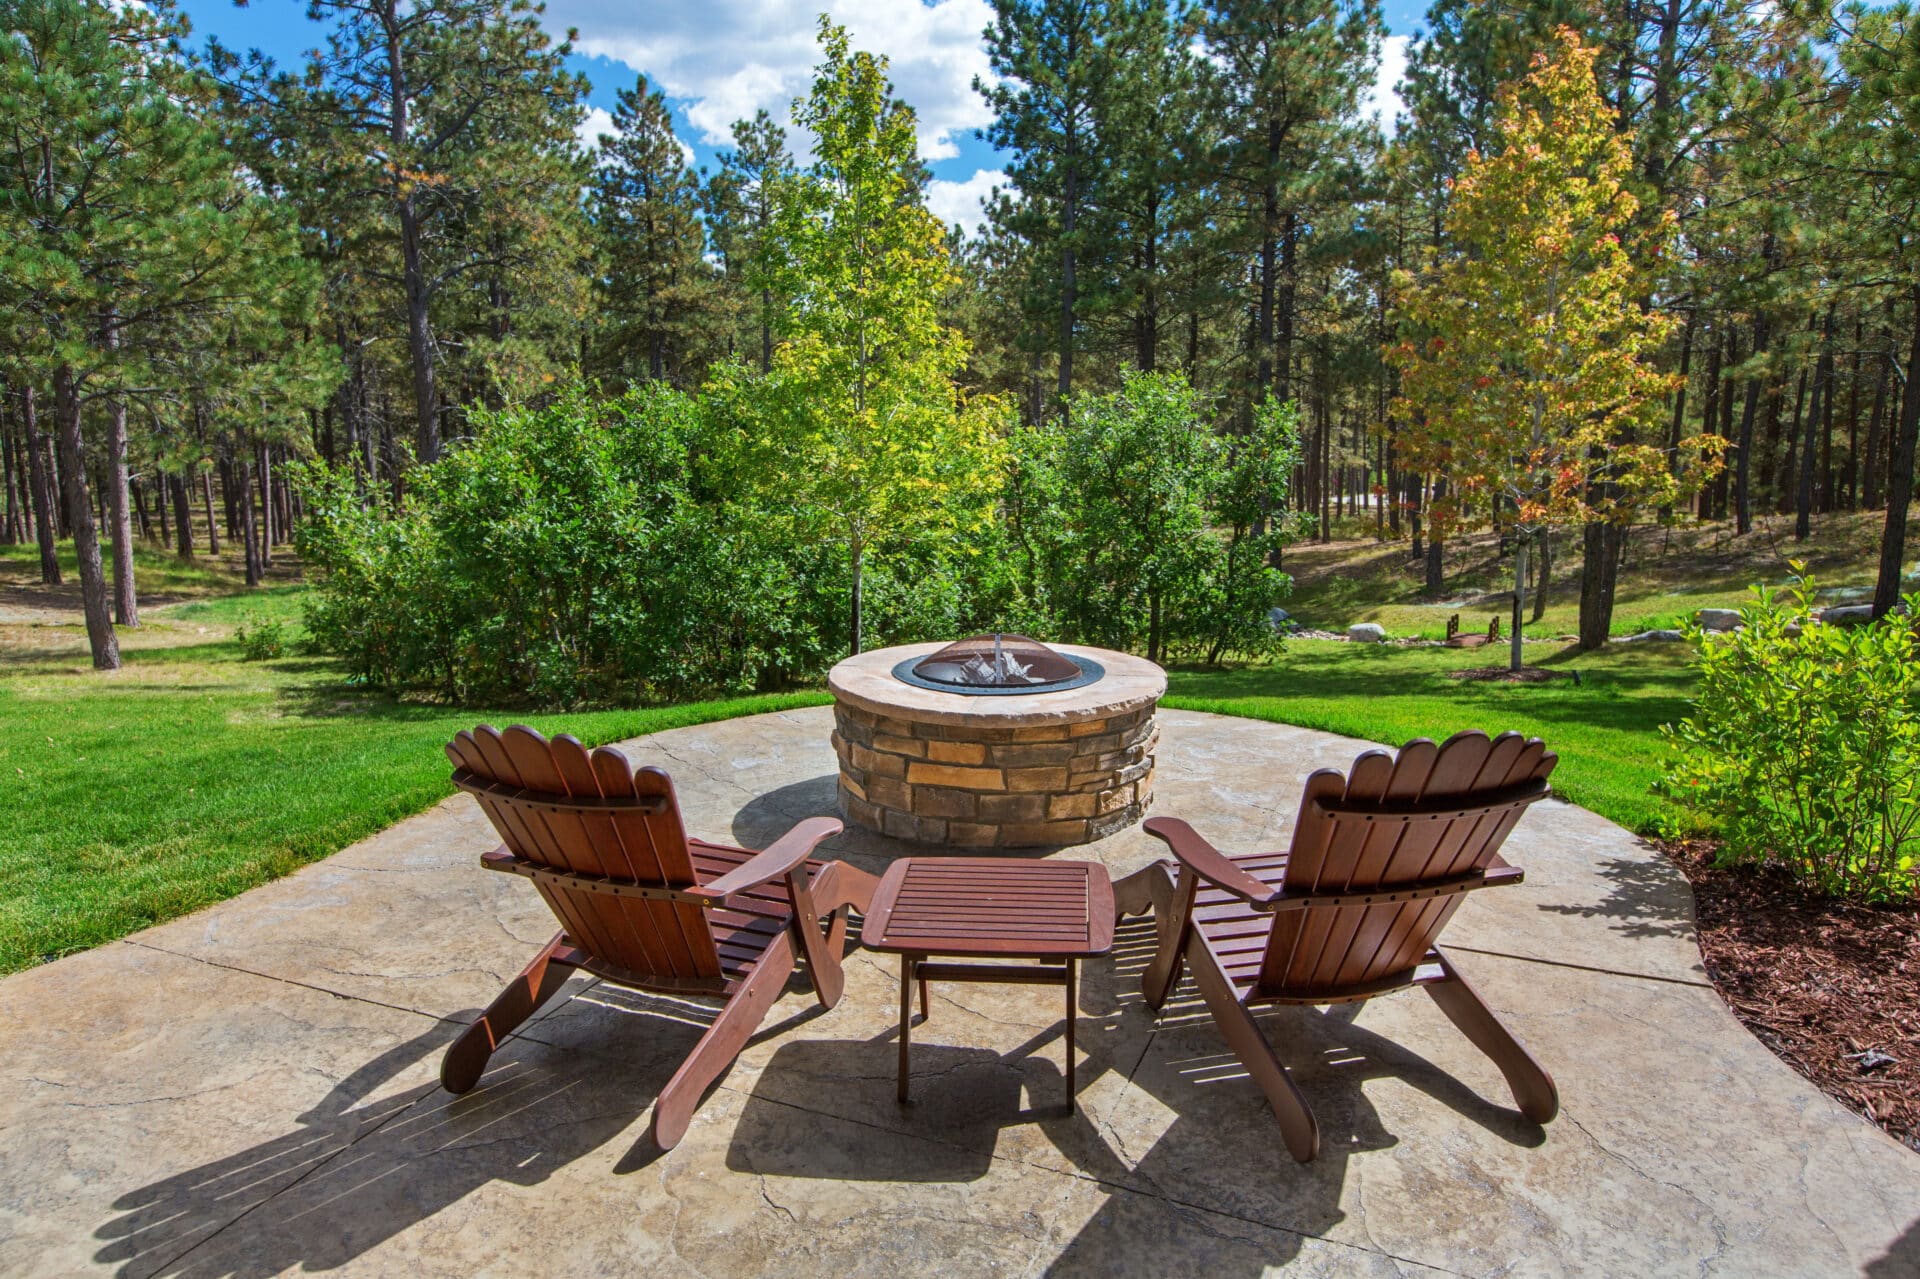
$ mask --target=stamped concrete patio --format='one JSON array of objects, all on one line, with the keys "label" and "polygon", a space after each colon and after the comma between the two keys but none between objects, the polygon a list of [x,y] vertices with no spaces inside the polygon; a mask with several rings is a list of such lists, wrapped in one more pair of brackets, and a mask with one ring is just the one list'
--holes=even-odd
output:
[{"label": "stamped concrete patio", "polygon": [[[1151,926],[1130,921],[1111,961],[1086,965],[1078,1114],[1062,1114],[1057,991],[1024,987],[936,986],[932,1021],[915,1034],[915,1104],[894,1104],[894,963],[855,956],[844,1002],[827,1014],[794,989],[669,1155],[646,1145],[647,1105],[698,1032],[697,1009],[584,981],[501,1049],[481,1089],[456,1101],[435,1086],[438,1052],[554,927],[529,886],[476,866],[493,837],[464,795],[290,877],[196,916],[0,981],[0,1274],[227,1275],[342,1269],[367,1274],[1203,1274],[1920,1275],[1920,1157],[1820,1095],[1736,1024],[1704,980],[1684,881],[1619,827],[1564,803],[1536,806],[1507,845],[1526,885],[1470,898],[1447,936],[1462,968],[1558,1078],[1564,1110],[1544,1131],[1517,1115],[1494,1068],[1416,993],[1328,1011],[1272,1010],[1263,1018],[1322,1120],[1323,1157],[1300,1167],[1187,987],[1156,1024],[1137,993]],[[628,743],[632,756],[672,771],[694,831],[756,846],[835,801],[829,712],[824,708],[673,731]],[[1165,712],[1155,811],[1186,815],[1228,849],[1282,844],[1306,773],[1350,761],[1360,743],[1265,723]],[[1133,829],[1091,848],[1118,873],[1156,856],[1158,846]],[[874,869],[895,849],[876,836],[848,833],[832,851]]]}]

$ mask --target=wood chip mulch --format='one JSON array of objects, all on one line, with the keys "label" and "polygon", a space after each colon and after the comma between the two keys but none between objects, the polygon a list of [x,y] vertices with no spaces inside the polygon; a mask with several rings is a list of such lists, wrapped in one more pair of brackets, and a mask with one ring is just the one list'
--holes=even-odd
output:
[{"label": "wood chip mulch", "polygon": [[1876,909],[1809,896],[1781,871],[1750,867],[1715,868],[1712,841],[1692,840],[1660,845],[1693,884],[1699,941],[1711,980],[1737,1016],[1768,1048],[1827,1093],[1912,1148],[1920,1151],[1920,904]]}]

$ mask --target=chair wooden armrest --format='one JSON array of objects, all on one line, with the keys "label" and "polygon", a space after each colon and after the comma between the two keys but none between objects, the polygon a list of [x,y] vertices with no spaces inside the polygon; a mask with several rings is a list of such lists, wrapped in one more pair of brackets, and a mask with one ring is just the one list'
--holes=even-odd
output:
[{"label": "chair wooden armrest", "polygon": [[1512,866],[1496,853],[1489,860],[1483,871],[1484,885],[1490,887],[1517,884],[1524,881],[1524,868]]},{"label": "chair wooden armrest", "polygon": [[706,884],[684,889],[687,897],[717,905],[726,898],[786,876],[802,865],[812,854],[819,843],[844,829],[838,818],[814,817],[802,821],[764,850],[726,874]]},{"label": "chair wooden armrest", "polygon": [[1145,822],[1143,828],[1148,834],[1165,842],[1178,860],[1209,884],[1257,906],[1264,906],[1273,902],[1282,891],[1280,886],[1268,884],[1246,873],[1209,843],[1184,820],[1167,817],[1154,817]]}]

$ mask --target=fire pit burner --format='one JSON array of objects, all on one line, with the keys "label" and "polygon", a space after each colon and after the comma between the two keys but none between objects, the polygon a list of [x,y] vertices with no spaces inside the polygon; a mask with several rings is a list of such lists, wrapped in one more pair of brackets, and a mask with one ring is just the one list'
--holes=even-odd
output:
[{"label": "fire pit burner", "polygon": [[1100,680],[1106,672],[1095,660],[1059,652],[1024,635],[995,633],[959,640],[923,658],[903,660],[891,672],[897,680],[921,688],[965,695],[1002,695],[1043,693],[1081,688]]}]

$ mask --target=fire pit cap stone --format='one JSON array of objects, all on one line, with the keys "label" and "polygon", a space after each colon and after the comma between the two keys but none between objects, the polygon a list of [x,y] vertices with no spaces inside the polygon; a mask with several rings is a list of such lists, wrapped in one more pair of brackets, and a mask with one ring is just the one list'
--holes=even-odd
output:
[{"label": "fire pit cap stone", "polygon": [[903,662],[916,661],[948,647],[937,642],[876,649],[841,661],[830,671],[829,688],[837,700],[877,715],[906,718],[922,722],[1014,728],[1083,721],[1104,716],[1118,716],[1157,702],[1166,693],[1166,677],[1163,668],[1142,658],[1106,649],[1073,645],[1049,645],[1057,652],[1088,658],[1104,669],[1104,677],[1078,688],[983,697],[916,686],[894,678],[894,668]]}]

